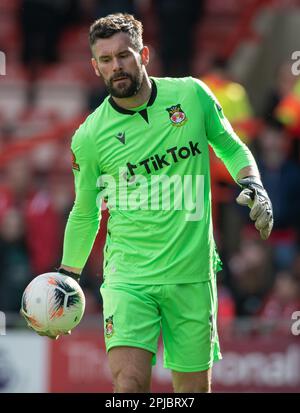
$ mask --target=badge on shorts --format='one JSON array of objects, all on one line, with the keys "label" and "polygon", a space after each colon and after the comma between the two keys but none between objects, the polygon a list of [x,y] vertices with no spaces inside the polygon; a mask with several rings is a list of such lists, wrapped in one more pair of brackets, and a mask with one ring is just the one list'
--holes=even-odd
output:
[{"label": "badge on shorts", "polygon": [[114,332],[113,316],[109,316],[109,317],[105,319],[105,334],[106,338],[111,338]]}]

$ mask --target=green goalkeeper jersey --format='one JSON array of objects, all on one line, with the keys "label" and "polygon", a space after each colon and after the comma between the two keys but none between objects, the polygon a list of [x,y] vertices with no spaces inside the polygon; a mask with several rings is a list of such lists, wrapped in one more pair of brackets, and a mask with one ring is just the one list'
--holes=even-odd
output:
[{"label": "green goalkeeper jersey", "polygon": [[210,167],[209,162],[209,144],[223,161],[234,179],[243,167],[256,164],[251,153],[233,131],[216,99],[204,83],[191,77],[183,78],[151,78],[152,89],[149,101],[140,107],[129,110],[120,108],[110,96],[92,113],[78,129],[72,139],[73,164],[76,198],[66,226],[62,264],[78,268],[83,268],[89,255],[98,230],[101,216],[101,207],[108,207],[110,213],[104,252],[103,272],[105,281],[146,284],[165,284],[188,283],[209,280],[219,268],[220,261],[215,247],[211,211]]}]

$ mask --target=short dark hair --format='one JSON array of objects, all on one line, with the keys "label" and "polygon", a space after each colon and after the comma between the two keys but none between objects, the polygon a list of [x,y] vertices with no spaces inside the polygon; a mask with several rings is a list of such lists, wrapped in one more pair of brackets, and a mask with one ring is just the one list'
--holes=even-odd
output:
[{"label": "short dark hair", "polygon": [[125,13],[117,13],[113,14],[110,14],[105,17],[100,18],[95,21],[90,27],[89,36],[89,42],[91,49],[98,39],[108,38],[119,32],[123,32],[128,34],[131,40],[133,46],[136,50],[140,51],[143,47],[143,41],[142,37],[143,31],[143,26],[140,21],[135,19],[133,15]]}]

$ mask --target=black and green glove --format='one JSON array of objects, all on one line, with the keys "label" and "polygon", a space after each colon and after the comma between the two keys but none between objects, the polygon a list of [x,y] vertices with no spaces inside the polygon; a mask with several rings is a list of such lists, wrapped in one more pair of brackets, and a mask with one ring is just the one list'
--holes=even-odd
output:
[{"label": "black and green glove", "polygon": [[236,199],[237,203],[241,205],[247,205],[251,209],[250,213],[250,217],[255,223],[255,227],[260,233],[261,238],[265,240],[269,237],[273,227],[273,211],[272,204],[267,193],[262,184],[261,180],[257,177],[253,176],[251,176],[238,180],[238,183],[243,189],[239,195]]}]

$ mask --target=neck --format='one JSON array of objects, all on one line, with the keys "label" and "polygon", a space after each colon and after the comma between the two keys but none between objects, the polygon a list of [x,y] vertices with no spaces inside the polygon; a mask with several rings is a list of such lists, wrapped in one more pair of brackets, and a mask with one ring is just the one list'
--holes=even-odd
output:
[{"label": "neck", "polygon": [[125,109],[128,109],[140,106],[142,105],[149,100],[151,93],[151,82],[149,78],[147,73],[145,73],[144,76],[141,87],[137,93],[136,95],[126,98],[117,98],[113,96],[112,97],[114,101],[115,101],[117,105]]}]

